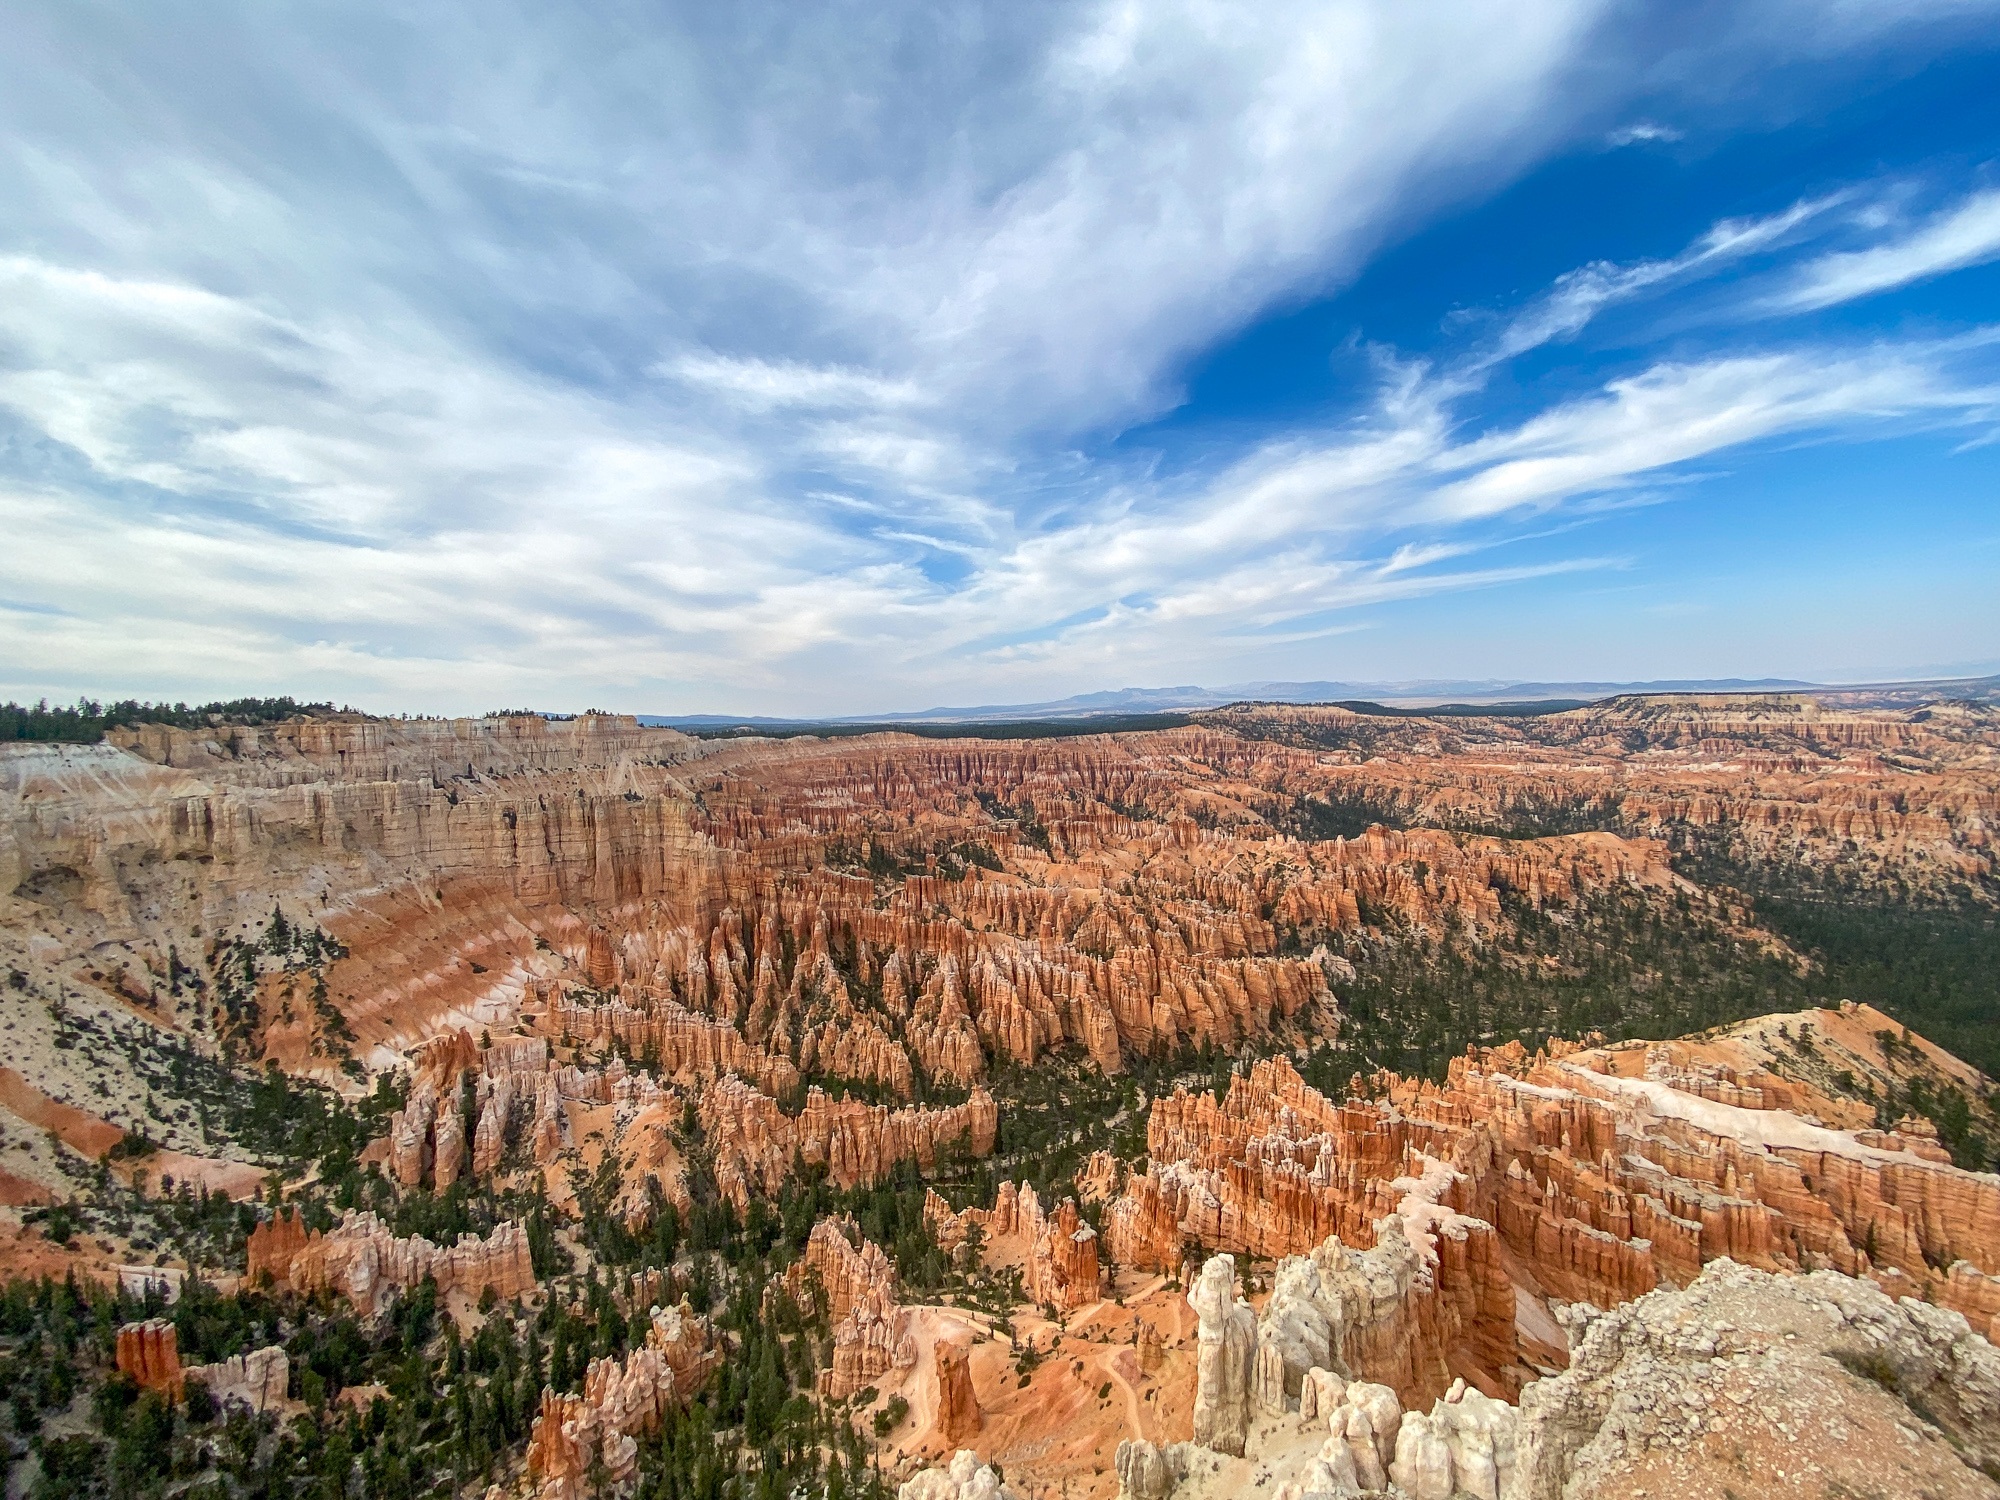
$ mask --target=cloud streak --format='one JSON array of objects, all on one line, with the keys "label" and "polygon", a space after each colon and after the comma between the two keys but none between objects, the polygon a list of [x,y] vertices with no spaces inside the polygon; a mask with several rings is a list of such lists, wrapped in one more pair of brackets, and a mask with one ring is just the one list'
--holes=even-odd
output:
[{"label": "cloud streak", "polygon": [[1810,311],[1841,304],[2000,259],[2000,190],[1988,190],[1970,195],[1951,208],[1933,216],[1902,237],[1866,249],[1826,254],[1803,267],[1790,287],[1773,299],[1776,308],[1786,311]]}]

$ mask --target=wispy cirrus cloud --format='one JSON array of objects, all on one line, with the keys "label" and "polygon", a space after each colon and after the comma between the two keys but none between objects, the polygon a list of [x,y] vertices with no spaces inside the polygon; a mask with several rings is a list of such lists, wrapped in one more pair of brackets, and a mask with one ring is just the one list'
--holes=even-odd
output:
[{"label": "wispy cirrus cloud", "polygon": [[1990,189],[1972,194],[1912,227],[1895,237],[1868,248],[1830,253],[1816,258],[1799,269],[1789,286],[1771,298],[1774,309],[1786,311],[1816,310],[1875,295],[1924,280],[2000,259],[2000,189]]},{"label": "wispy cirrus cloud", "polygon": [[811,365],[796,361],[725,357],[707,353],[686,355],[654,365],[652,373],[720,394],[723,399],[760,412],[786,408],[831,409],[897,409],[925,404],[927,397],[913,381],[888,379],[868,371],[841,365]]},{"label": "wispy cirrus cloud", "polygon": [[1636,144],[1657,142],[1674,143],[1685,139],[1685,132],[1672,127],[1649,121],[1640,121],[1611,131],[1605,138],[1607,146],[1615,148]]},{"label": "wispy cirrus cloud", "polygon": [[[1611,308],[1754,272],[1764,284],[1895,287],[1980,253],[1973,204],[1913,227],[1891,215],[1868,250],[1825,239],[1850,200],[1828,193],[1766,215],[1724,217],[1673,256],[1616,263],[1590,257],[1478,337],[1412,355],[1379,350],[1373,384],[1338,410],[1249,435],[1220,428],[1171,458],[1115,439],[1180,402],[1187,360],[1265,314],[1343,284],[1399,236],[1569,150],[1597,158],[1609,121],[1703,107],[1672,80],[1790,55],[1784,28],[1721,22],[1665,59],[1624,9],[1591,0],[1461,6],[1448,39],[1407,6],[1356,0],[1239,14],[1201,4],[977,8],[956,28],[916,3],[837,13],[795,8],[246,12],[230,22],[30,5],[12,34],[0,125],[0,533],[0,651],[16,690],[309,691],[398,706],[478,708],[500,700],[672,707],[872,708],[971,682],[1044,696],[1104,674],[1189,676],[1255,648],[1357,633],[1370,609],[1623,568],[1623,551],[1578,540],[1522,553],[1525,519],[1599,504],[1749,446],[1992,421],[1980,354],[1966,347],[1719,328],[1704,348],[1651,345],[1495,401],[1509,363],[1572,339]],[[1859,11],[1815,35],[1814,53],[1876,45],[1903,23]],[[1670,140],[1671,128],[1641,120],[1612,139]]]},{"label": "wispy cirrus cloud", "polygon": [[1780,212],[1760,217],[1721,220],[1676,256],[1625,264],[1595,262],[1562,275],[1551,289],[1508,322],[1483,362],[1502,362],[1554,341],[1573,337],[1607,308],[1657,290],[1721,272],[1777,247],[1848,199],[1850,194],[1836,193],[1800,201]]}]

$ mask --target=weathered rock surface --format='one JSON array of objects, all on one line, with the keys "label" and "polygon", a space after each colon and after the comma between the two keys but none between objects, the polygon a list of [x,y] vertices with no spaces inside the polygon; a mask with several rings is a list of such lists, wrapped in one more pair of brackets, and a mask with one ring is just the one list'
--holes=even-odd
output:
[{"label": "weathered rock surface", "polygon": [[607,1482],[616,1485],[630,1481],[637,1469],[637,1439],[656,1430],[668,1409],[689,1399],[725,1357],[706,1321],[682,1304],[679,1308],[653,1308],[645,1342],[620,1361],[609,1356],[591,1361],[581,1395],[560,1395],[544,1390],[527,1452],[527,1472],[537,1483],[540,1500],[582,1500],[590,1491],[587,1480],[594,1465],[601,1463]]},{"label": "weathered rock surface", "polygon": [[[1924,1136],[1825,1127],[1777,1105],[1805,1100],[1666,1043],[1616,1048],[1557,1047],[1531,1057],[1516,1045],[1455,1060],[1442,1087],[1383,1075],[1368,1085],[1373,1097],[1336,1103],[1309,1089],[1283,1059],[1258,1063],[1221,1098],[1181,1093],[1155,1101],[1148,1132],[1150,1172],[1133,1176],[1105,1216],[1111,1254],[1143,1269],[1170,1267],[1188,1242],[1267,1257],[1313,1251],[1324,1280],[1339,1269],[1347,1308],[1331,1355],[1347,1370],[1394,1386],[1408,1405],[1427,1404],[1461,1377],[1492,1396],[1512,1394],[1529,1374],[1516,1294],[1610,1306],[1695,1277],[1705,1262],[1725,1256],[1772,1270],[1837,1269],[1966,1313],[1980,1332],[1992,1331],[2000,1304],[2000,1178],[1959,1170]],[[1309,1289],[1300,1270],[1281,1280],[1266,1322],[1284,1355],[1285,1390],[1295,1398],[1318,1335],[1292,1292]],[[1560,1363],[1561,1347],[1541,1339],[1532,1358]]]},{"label": "weathered rock surface", "polygon": [[184,1382],[199,1382],[219,1404],[238,1404],[256,1413],[276,1410],[286,1401],[290,1378],[289,1358],[281,1347],[270,1346],[209,1364],[187,1367],[183,1372]]},{"label": "weathered rock surface", "polygon": [[285,1401],[289,1383],[289,1360],[282,1347],[270,1346],[206,1365],[182,1366],[179,1356],[177,1327],[167,1319],[152,1319],[124,1325],[116,1333],[115,1368],[144,1388],[181,1396],[190,1380],[201,1384],[218,1403],[236,1403],[258,1412],[275,1409]]},{"label": "weathered rock surface", "polygon": [[379,1312],[394,1294],[411,1289],[428,1277],[435,1280],[441,1293],[456,1291],[475,1299],[489,1287],[502,1299],[520,1296],[536,1285],[525,1231],[516,1222],[503,1222],[484,1238],[466,1235],[451,1247],[437,1247],[422,1237],[396,1238],[374,1214],[349,1212],[331,1232],[308,1231],[296,1210],[263,1223],[250,1235],[248,1278],[254,1282],[267,1272],[275,1283],[307,1294],[325,1289],[347,1297],[364,1316]]},{"label": "weathered rock surface", "polygon": [[181,1387],[183,1372],[178,1353],[178,1332],[170,1320],[156,1318],[123,1325],[117,1332],[115,1357],[117,1370],[146,1389],[176,1391]]},{"label": "weathered rock surface", "polygon": [[1234,1258],[1226,1253],[1208,1259],[1187,1298],[1198,1317],[1197,1387],[1193,1412],[1193,1441],[1218,1452],[1241,1455],[1251,1418],[1251,1380],[1257,1340],[1256,1319],[1247,1302],[1237,1295]]},{"label": "weathered rock surface", "polygon": [[[526,718],[422,724],[325,720],[241,731],[137,730],[106,746],[0,752],[0,889],[81,889],[42,911],[49,942],[72,956],[118,944],[159,973],[169,945],[264,918],[274,898],[326,927],[348,950],[326,973],[328,1000],[373,1068],[450,1025],[507,1030],[530,1017],[546,1034],[653,1055],[667,1075],[732,1071],[783,1094],[801,1070],[868,1079],[907,1094],[914,1071],[970,1083],[999,1055],[1027,1063],[1064,1044],[1115,1070],[1123,1057],[1321,1026],[1331,999],[1322,962],[1279,952],[1281,930],[1359,928],[1363,906],[1430,922],[1503,923],[1502,888],[1540,902],[1610,883],[1668,889],[1660,846],[1599,833],[1552,840],[1471,839],[1425,830],[1308,844],[1272,838],[1266,819],[1344,771],[1313,753],[1210,729],[1053,742],[703,744],[606,715],[565,724]],[[330,1073],[336,1056],[317,1011],[271,1005],[259,1038],[280,1062]],[[398,1145],[397,1173],[423,1172],[416,1120]],[[862,865],[884,855],[901,869],[884,890]],[[977,845],[985,853],[966,866],[949,849]],[[193,888],[170,873],[200,866]]]},{"label": "weathered rock surface", "polygon": [[702,1123],[715,1152],[717,1181],[726,1194],[746,1204],[749,1191],[775,1192],[792,1171],[795,1160],[826,1167],[830,1178],[841,1187],[866,1186],[883,1180],[902,1161],[913,1160],[925,1171],[935,1167],[942,1156],[957,1151],[976,1158],[992,1153],[999,1113],[991,1095],[978,1088],[965,1104],[936,1109],[874,1107],[853,1099],[836,1101],[816,1087],[808,1091],[803,1109],[797,1116],[784,1115],[776,1102],[731,1076],[720,1080],[702,1094],[699,1103]]},{"label": "weathered rock surface", "polygon": [[1515,1408],[1456,1382],[1427,1412],[1402,1410],[1394,1392],[1384,1385],[1341,1381],[1325,1370],[1314,1370],[1307,1381],[1308,1388],[1323,1395],[1309,1422],[1323,1421],[1329,1434],[1316,1456],[1276,1488],[1274,1500],[1301,1500],[1308,1495],[1349,1497],[1386,1491],[1409,1500],[1506,1500],[1517,1488],[1520,1415]]},{"label": "weathered rock surface", "polygon": [[1002,1482],[992,1468],[980,1462],[975,1451],[961,1449],[953,1456],[948,1465],[924,1470],[898,1488],[898,1500],[1023,1500],[1018,1492]]},{"label": "weathered rock surface", "polygon": [[1115,1451],[1114,1466],[1119,1479],[1119,1500],[1166,1500],[1177,1480],[1168,1456],[1152,1442],[1139,1438],[1122,1440]]},{"label": "weathered rock surface", "polygon": [[935,1427],[939,1439],[949,1447],[968,1440],[980,1430],[982,1417],[971,1378],[968,1348],[956,1340],[941,1339],[934,1346],[934,1372],[938,1390]]},{"label": "weathered rock surface", "polygon": [[956,1212],[933,1191],[926,1195],[925,1218],[942,1249],[957,1250],[975,1225],[986,1242],[1017,1240],[1024,1249],[1023,1286],[1030,1303],[1067,1313],[1104,1295],[1096,1232],[1084,1219],[1074,1199],[1066,1199],[1051,1212],[1045,1212],[1033,1186],[1003,1181],[996,1190],[992,1209],[971,1208]]},{"label": "weathered rock surface", "polygon": [[848,1219],[825,1219],[813,1226],[803,1257],[785,1274],[786,1292],[805,1306],[816,1286],[827,1299],[829,1316],[834,1324],[832,1361],[815,1377],[820,1394],[841,1401],[895,1369],[909,1369],[919,1357],[907,1314],[899,1303],[894,1268],[878,1246],[862,1237]]},{"label": "weathered rock surface", "polygon": [[1342,759],[1336,789],[1407,821],[1464,827],[1490,826],[1541,809],[1565,806],[1629,835],[1673,828],[1720,853],[1838,870],[1862,886],[1892,880],[1911,890],[1935,891],[1994,870],[1997,718],[1991,706],[1934,704],[1882,708],[1846,705],[1826,697],[1666,695],[1622,698],[1572,712],[1517,719],[1385,719],[1326,706],[1240,705],[1203,715],[1203,722],[1291,745],[1332,751]]},{"label": "weathered rock surface", "polygon": [[1761,1496],[1914,1494],[1991,1499],[2000,1488],[1989,1476],[2000,1463],[2000,1351],[1971,1332],[1961,1315],[1909,1299],[1894,1301],[1867,1282],[1827,1271],[1785,1277],[1718,1260],[1684,1291],[1660,1290],[1606,1314],[1577,1309],[1570,1371],[1529,1386],[1522,1399],[1514,1483],[1502,1491],[1503,1500],[1583,1500],[1603,1494],[1706,1495],[1728,1485]]}]

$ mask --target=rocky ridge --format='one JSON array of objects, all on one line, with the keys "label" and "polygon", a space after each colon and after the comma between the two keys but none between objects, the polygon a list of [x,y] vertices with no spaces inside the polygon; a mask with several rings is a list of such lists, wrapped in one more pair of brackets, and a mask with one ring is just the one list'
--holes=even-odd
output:
[{"label": "rocky ridge", "polygon": [[1415,1290],[1391,1297],[1407,1321],[1380,1334],[1399,1367],[1359,1362],[1413,1405],[1462,1377],[1492,1394],[1515,1392],[1532,1367],[1553,1363],[1560,1352],[1516,1334],[1516,1298],[1616,1305],[1661,1286],[1691,1283],[1704,1263],[1725,1257],[1768,1270],[1835,1269],[1963,1312],[1990,1336],[2000,1259],[2000,1178],[1959,1170],[1923,1135],[1829,1129],[1765,1104],[1765,1084],[1715,1064],[1692,1077],[1671,1047],[1557,1048],[1532,1056],[1516,1045],[1457,1060],[1443,1086],[1383,1076],[1366,1085],[1373,1095],[1335,1103],[1307,1087],[1286,1061],[1266,1060],[1236,1079],[1225,1099],[1182,1093],[1155,1102],[1148,1134],[1150,1171],[1135,1176],[1106,1214],[1106,1242],[1113,1261],[1161,1270],[1178,1264],[1184,1244],[1271,1257],[1299,1254],[1336,1238],[1347,1254],[1417,1247],[1423,1269],[1369,1271]]},{"label": "rocky ridge", "polygon": [[157,1318],[124,1325],[117,1330],[114,1367],[141,1387],[183,1398],[190,1381],[203,1387],[218,1404],[236,1404],[257,1413],[278,1409],[286,1402],[290,1376],[289,1359],[282,1347],[273,1346],[256,1349],[209,1364],[183,1366],[179,1358],[177,1326],[167,1319]]},{"label": "rocky ridge", "polygon": [[526,1233],[517,1222],[503,1222],[484,1238],[466,1235],[450,1248],[437,1246],[421,1236],[398,1238],[371,1212],[350,1212],[330,1231],[309,1230],[296,1210],[261,1223],[249,1236],[246,1280],[254,1285],[266,1276],[276,1285],[307,1294],[328,1290],[345,1297],[364,1315],[374,1315],[398,1292],[410,1290],[430,1278],[441,1294],[456,1292],[474,1301],[489,1288],[502,1299],[521,1296],[536,1286]]},{"label": "rocky ridge", "polygon": [[816,1289],[825,1296],[834,1331],[831,1361],[816,1377],[818,1391],[833,1400],[844,1400],[894,1369],[907,1369],[917,1364],[918,1351],[909,1329],[909,1318],[898,1300],[895,1270],[879,1246],[861,1237],[849,1220],[824,1219],[813,1226],[803,1257],[786,1273],[784,1286],[795,1302],[806,1305]]},{"label": "rocky ridge", "polygon": [[527,1452],[527,1471],[541,1500],[577,1500],[606,1484],[625,1485],[637,1470],[637,1440],[657,1429],[668,1407],[687,1401],[722,1362],[726,1353],[705,1321],[684,1304],[675,1308],[652,1308],[645,1340],[621,1361],[608,1356],[591,1361],[579,1395],[561,1395],[544,1390]]}]

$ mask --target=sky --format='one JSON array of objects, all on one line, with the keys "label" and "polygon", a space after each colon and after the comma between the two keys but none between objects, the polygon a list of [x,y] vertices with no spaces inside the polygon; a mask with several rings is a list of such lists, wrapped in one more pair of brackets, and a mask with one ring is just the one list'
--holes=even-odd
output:
[{"label": "sky", "polygon": [[1966,676],[2000,661],[2000,3],[1520,3],[800,4],[104,4],[10,0],[0,70],[0,696],[206,698],[285,693],[384,711],[884,712],[1186,682]]}]

